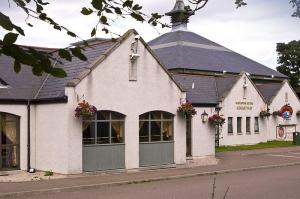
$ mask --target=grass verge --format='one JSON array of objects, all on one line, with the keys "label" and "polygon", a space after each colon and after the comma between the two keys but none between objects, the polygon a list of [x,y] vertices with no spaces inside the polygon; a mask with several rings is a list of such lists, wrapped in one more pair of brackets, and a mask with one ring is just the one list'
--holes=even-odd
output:
[{"label": "grass verge", "polygon": [[275,140],[273,141],[263,142],[253,145],[247,145],[229,146],[221,146],[215,150],[217,151],[215,152],[235,151],[248,150],[262,149],[267,148],[290,147],[294,146],[296,145],[293,145],[292,141],[281,141]]}]

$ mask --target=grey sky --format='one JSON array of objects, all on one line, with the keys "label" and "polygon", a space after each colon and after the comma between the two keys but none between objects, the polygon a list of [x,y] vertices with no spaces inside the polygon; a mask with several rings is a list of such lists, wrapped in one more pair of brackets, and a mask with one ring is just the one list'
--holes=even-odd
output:
[{"label": "grey sky", "polygon": [[[251,58],[272,68],[276,68],[276,43],[300,39],[300,19],[290,17],[293,11],[288,0],[247,0],[248,6],[235,10],[234,0],[210,0],[206,7],[198,12],[196,15],[191,17],[188,29],[216,42]],[[18,43],[22,44],[51,47],[63,47],[71,43],[77,41],[61,32],[53,30],[50,26],[37,21],[33,19],[28,20],[35,26],[32,28],[26,26],[24,21],[26,17],[20,10],[12,6],[9,9],[7,1],[0,0],[0,11],[9,15],[14,22],[24,28],[26,36],[18,38]],[[45,7],[47,12],[58,22],[67,27],[85,39],[89,38],[91,29],[96,22],[96,17],[88,16],[81,16],[80,11],[83,6],[89,6],[90,0],[86,1],[82,0],[47,0],[51,4]],[[169,29],[155,29],[146,24],[142,24],[131,20],[120,20],[112,26],[114,31],[121,34],[130,28],[135,28],[147,42],[162,34],[169,31]],[[137,0],[137,2],[143,5],[145,11],[149,13],[154,12],[164,13],[171,10],[176,0],[153,0],[149,1],[143,0]],[[98,32],[96,37],[108,37],[108,35]],[[163,20],[168,23],[170,18],[166,17]],[[1,37],[5,34],[1,28],[0,33]]]}]

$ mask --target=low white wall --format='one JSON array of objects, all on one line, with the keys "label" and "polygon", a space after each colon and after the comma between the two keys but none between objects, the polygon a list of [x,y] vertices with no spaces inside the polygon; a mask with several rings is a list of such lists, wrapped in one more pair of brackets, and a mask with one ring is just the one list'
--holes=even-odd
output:
[{"label": "low white wall", "polygon": [[202,121],[201,115],[204,111],[211,116],[214,112],[214,108],[200,108],[196,107],[197,114],[193,116],[192,121],[192,156],[195,157],[201,157],[205,156],[214,155],[215,153],[215,130],[208,122],[208,121],[204,123]]}]

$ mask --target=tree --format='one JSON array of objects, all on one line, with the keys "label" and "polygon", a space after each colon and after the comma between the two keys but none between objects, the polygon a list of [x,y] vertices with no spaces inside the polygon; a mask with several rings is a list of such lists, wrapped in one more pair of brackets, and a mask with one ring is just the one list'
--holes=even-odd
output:
[{"label": "tree", "polygon": [[278,60],[278,64],[280,64],[277,68],[277,70],[283,74],[288,76],[290,78],[290,82],[291,86],[296,90],[294,91],[300,91],[300,46],[300,40],[296,41],[292,41],[288,43],[278,43],[277,46]]},{"label": "tree", "polygon": [[[15,24],[11,20],[8,15],[0,12],[0,26],[7,31],[2,40],[0,40],[0,53],[13,58],[14,60],[14,69],[16,73],[20,72],[22,65],[27,65],[32,67],[32,71],[34,75],[42,75],[43,73],[47,73],[57,77],[64,77],[67,75],[63,69],[55,67],[53,63],[58,62],[62,59],[69,61],[72,61],[73,56],[85,61],[87,59],[83,53],[84,48],[77,46],[71,46],[53,51],[43,51],[28,47],[15,45],[19,35],[25,36],[25,33],[23,29]],[[123,18],[129,17],[141,22],[146,22],[153,26],[169,27],[169,25],[159,22],[163,15],[156,13],[147,14],[143,12],[141,5],[135,3],[134,0],[91,0],[91,7],[82,7],[81,14],[86,15],[94,15],[98,18],[98,22],[95,26],[91,28],[91,37],[95,36],[97,31],[100,30],[112,36],[119,35],[110,31],[110,25],[116,22],[115,16]],[[79,38],[77,34],[56,22],[50,15],[49,17],[43,8],[50,3],[43,0],[8,0],[8,4],[13,3],[16,5],[28,15],[25,21],[28,26],[32,27],[33,25],[27,22],[27,18],[35,18],[51,25],[53,29],[64,32],[71,37],[75,37],[84,41],[83,39]],[[188,0],[193,7],[188,6],[185,8],[188,14],[193,15],[196,11],[205,7],[209,0]],[[300,0],[291,0],[290,2],[296,9],[292,16],[296,17],[300,17]],[[237,8],[247,5],[243,0],[234,0]],[[87,45],[87,42],[83,42]]]}]

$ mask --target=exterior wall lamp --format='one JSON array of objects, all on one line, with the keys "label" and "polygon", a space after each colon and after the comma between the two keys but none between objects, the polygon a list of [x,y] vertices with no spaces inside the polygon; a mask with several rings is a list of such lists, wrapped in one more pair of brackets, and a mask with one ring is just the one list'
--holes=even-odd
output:
[{"label": "exterior wall lamp", "polygon": [[208,115],[205,110],[204,111],[201,115],[202,122],[204,123],[208,121]]}]

